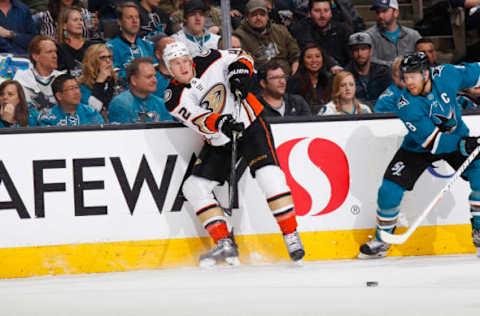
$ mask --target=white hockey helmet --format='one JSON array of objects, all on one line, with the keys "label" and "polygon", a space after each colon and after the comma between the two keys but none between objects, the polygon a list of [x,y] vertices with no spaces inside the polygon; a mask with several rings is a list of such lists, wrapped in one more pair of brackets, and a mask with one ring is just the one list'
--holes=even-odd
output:
[{"label": "white hockey helmet", "polygon": [[170,67],[169,62],[174,59],[178,57],[187,56],[191,59],[191,55],[186,45],[182,42],[176,41],[177,42],[170,43],[166,45],[164,50],[163,53],[163,60],[168,70],[170,71]]}]

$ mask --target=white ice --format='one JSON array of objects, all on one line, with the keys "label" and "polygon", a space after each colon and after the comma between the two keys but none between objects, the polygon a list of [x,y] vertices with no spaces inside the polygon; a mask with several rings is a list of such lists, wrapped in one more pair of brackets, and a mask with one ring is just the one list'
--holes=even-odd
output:
[{"label": "white ice", "polygon": [[[183,315],[366,315],[480,315],[480,259],[473,255],[391,258],[366,261],[353,260],[306,262],[301,267],[286,263],[263,265],[242,265],[238,267],[221,266],[211,269],[191,268],[145,271],[0,280],[0,315],[16,316],[25,315],[100,315],[104,316]],[[378,287],[366,287],[366,281],[378,281]]]}]

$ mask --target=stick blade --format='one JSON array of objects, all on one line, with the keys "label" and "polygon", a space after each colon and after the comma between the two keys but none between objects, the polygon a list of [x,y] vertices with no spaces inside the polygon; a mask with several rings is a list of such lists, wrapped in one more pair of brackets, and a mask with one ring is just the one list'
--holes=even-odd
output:
[{"label": "stick blade", "polygon": [[402,244],[408,239],[409,235],[405,234],[401,234],[397,235],[391,234],[385,231],[379,230],[379,233],[381,240],[389,244]]}]

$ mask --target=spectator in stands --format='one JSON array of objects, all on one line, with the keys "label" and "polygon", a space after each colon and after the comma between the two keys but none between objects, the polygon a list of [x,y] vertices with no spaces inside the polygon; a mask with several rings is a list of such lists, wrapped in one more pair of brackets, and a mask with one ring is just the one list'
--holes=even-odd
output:
[{"label": "spectator in stands", "polygon": [[[234,48],[241,49],[242,47],[240,39],[236,35],[232,35],[231,40],[231,48]],[[220,37],[218,47],[218,49],[225,49],[223,46],[223,42],[222,37]]]},{"label": "spectator in stands", "polygon": [[242,48],[251,54],[255,60],[256,67],[261,67],[271,60],[275,60],[281,64],[287,74],[294,74],[298,68],[300,51],[296,42],[285,26],[271,23],[269,20],[268,12],[265,0],[250,0],[247,4],[245,18],[241,24],[233,33],[241,40]]},{"label": "spectator in stands", "polygon": [[479,110],[480,108],[480,86],[464,90],[458,93],[457,98],[457,103],[462,106],[463,109],[468,110]]},{"label": "spectator in stands", "polygon": [[18,0],[0,0],[0,53],[22,54],[26,54],[28,45],[37,32],[36,28],[29,9],[27,6]]},{"label": "spectator in stands", "polygon": [[[57,36],[57,32],[58,20],[60,13],[64,8],[76,6],[78,7],[80,3],[79,0],[49,0],[48,6],[48,10],[38,13],[39,23],[39,28],[40,34],[48,36],[55,40]],[[82,22],[83,25],[82,30],[82,37],[90,39],[99,37],[98,28],[98,18],[92,16],[88,10],[84,8],[80,8],[81,13],[83,21]],[[91,29],[87,28],[86,21],[91,22],[90,28]]]},{"label": "spectator in stands", "polygon": [[82,60],[83,62],[85,52],[93,42],[87,40],[82,36],[83,32],[83,20],[80,9],[75,7],[67,7],[62,10],[59,16],[57,32],[57,38],[58,70],[65,70],[77,79],[80,76],[82,71]]},{"label": "spectator in stands", "polygon": [[268,116],[278,117],[295,116],[312,116],[310,108],[303,97],[299,95],[294,95],[286,93],[287,81],[287,76],[279,63],[275,61],[271,61],[264,65],[259,74],[259,78],[260,84],[263,90],[260,97],[258,99],[264,106],[264,114]]},{"label": "spectator in stands", "polygon": [[172,34],[172,23],[168,14],[164,11],[158,7],[160,0],[140,0],[139,4],[140,24],[140,29],[139,36],[142,37],[152,38],[157,35],[161,34],[165,34],[169,35]]},{"label": "spectator in stands", "polygon": [[99,112],[87,105],[81,104],[81,91],[76,79],[69,74],[62,74],[55,79],[52,84],[53,91],[58,104],[54,106],[39,116],[39,126],[75,126],[84,125],[103,124],[104,121]]},{"label": "spectator in stands", "polygon": [[22,86],[18,81],[10,80],[0,83],[0,128],[10,127],[14,127],[37,126],[37,122],[36,120],[38,113],[33,108],[29,108],[26,99]]},{"label": "spectator in stands", "polygon": [[437,66],[437,54],[433,41],[429,39],[425,38],[421,38],[417,40],[415,47],[416,47],[416,51],[420,51],[424,52],[427,56],[429,60],[431,68],[432,67]]},{"label": "spectator in stands", "polygon": [[345,70],[350,72],[354,75],[356,87],[356,98],[361,102],[367,104],[372,110],[379,95],[392,83],[392,75],[390,67],[386,65],[373,62],[371,58],[374,50],[372,40],[369,34],[365,32],[360,32],[350,35],[348,44],[351,50],[352,60],[345,68]]},{"label": "spectator in stands", "polygon": [[356,88],[355,81],[353,74],[347,71],[343,71],[334,76],[332,88],[332,100],[325,107],[321,114],[322,115],[354,114],[358,114],[371,113],[370,108],[366,105],[359,102],[355,97],[355,92]]},{"label": "spectator in stands", "polygon": [[218,48],[218,43],[220,36],[209,32],[205,27],[205,16],[207,9],[205,3],[201,0],[188,0],[184,5],[183,13],[184,19],[184,28],[171,36],[177,41],[183,42],[188,48],[193,57],[197,56],[209,50]]},{"label": "spectator in stands", "polygon": [[129,85],[129,89],[114,98],[109,107],[108,115],[110,123],[128,123],[151,122],[169,121],[173,119],[165,107],[164,100],[158,97],[153,94],[157,89],[156,85],[155,70],[152,59],[150,58],[141,57],[136,59],[127,66],[127,74]]},{"label": "spectator in stands", "polygon": [[30,8],[30,13],[31,11],[32,15],[47,10],[48,6],[48,0],[21,0]]},{"label": "spectator in stands", "polygon": [[365,30],[366,28],[364,21],[352,4],[352,0],[331,0],[332,16],[333,21],[340,23],[344,23],[348,28],[350,32],[359,32]]},{"label": "spectator in stands", "polygon": [[121,80],[126,80],[126,75],[125,70],[127,65],[133,60],[138,57],[154,57],[153,45],[149,42],[138,37],[140,26],[139,10],[136,3],[128,1],[120,4],[117,8],[118,23],[121,28],[121,35],[107,42],[107,44],[113,53],[114,63],[114,67],[118,69],[118,75]]},{"label": "spectator in stands", "polygon": [[156,87],[158,87],[154,93],[158,98],[164,99],[164,93],[171,80],[171,76],[164,62],[163,57],[163,52],[167,44],[175,42],[175,38],[164,36],[159,38],[155,41],[154,50],[155,56],[159,63],[155,66],[157,83]]},{"label": "spectator in stands", "polygon": [[299,21],[291,26],[290,31],[298,43],[301,48],[305,47],[307,43],[312,42],[319,43],[326,54],[335,59],[341,66],[345,66],[349,61],[349,53],[347,43],[350,32],[344,25],[332,20],[331,4],[329,0],[309,0],[309,17]]},{"label": "spectator in stands", "polygon": [[401,78],[399,69],[403,56],[395,57],[392,67],[392,76],[393,82],[380,96],[377,101],[375,105],[375,113],[387,113],[396,112],[398,102],[400,99],[402,91],[405,85]]},{"label": "spectator in stands", "polygon": [[327,68],[324,64],[324,57],[323,52],[319,44],[313,43],[309,43],[301,52],[299,68],[295,75],[288,80],[287,85],[287,92],[289,93],[303,96],[309,105],[313,115],[317,115],[321,109],[330,99],[330,79]]},{"label": "spectator in stands", "polygon": [[118,6],[121,2],[125,2],[127,0],[88,0],[88,10],[92,12],[96,12],[101,19],[114,19],[118,16],[116,16],[116,12],[117,4]]},{"label": "spectator in stands", "polygon": [[417,41],[421,36],[416,30],[403,26],[398,23],[399,8],[397,0],[374,0],[374,3],[370,10],[376,10],[376,17],[377,23],[366,31],[371,35],[374,45],[374,50],[373,57],[374,57],[391,65],[396,56],[402,55],[403,56],[411,53],[415,51],[415,45]]},{"label": "spectator in stands", "polygon": [[[209,33],[218,34],[220,33],[220,27],[222,24],[222,15],[221,8],[216,6],[210,5],[208,0],[202,0],[204,4],[205,11],[205,21],[204,26],[208,31]],[[184,0],[180,0],[179,9],[176,10],[169,16],[172,21],[172,27],[174,34],[183,29],[184,24],[185,20],[184,11],[184,5],[190,1]],[[234,24],[233,21],[234,21],[232,16],[232,24]]]},{"label": "spectator in stands", "polygon": [[88,105],[99,112],[106,122],[107,115],[107,111],[109,104],[113,97],[114,93],[114,89],[117,82],[117,76],[113,68],[113,52],[104,44],[94,44],[88,48],[83,59],[82,74],[78,80],[80,84],[81,92],[81,103]]},{"label": "spectator in stands", "polygon": [[51,108],[56,102],[51,86],[53,80],[63,72],[56,71],[57,65],[57,48],[55,43],[50,37],[42,35],[37,35],[30,43],[28,49],[29,59],[33,66],[26,70],[18,70],[15,75],[14,79],[20,82],[25,92],[27,102],[38,111],[45,109]]}]

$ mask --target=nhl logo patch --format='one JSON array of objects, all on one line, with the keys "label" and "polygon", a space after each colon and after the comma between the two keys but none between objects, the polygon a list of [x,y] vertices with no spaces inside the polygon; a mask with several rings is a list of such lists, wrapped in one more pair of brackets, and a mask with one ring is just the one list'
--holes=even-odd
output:
[{"label": "nhl logo patch", "polygon": [[164,102],[166,103],[171,99],[172,95],[172,91],[171,89],[167,89],[166,91],[165,89],[164,96]]}]

